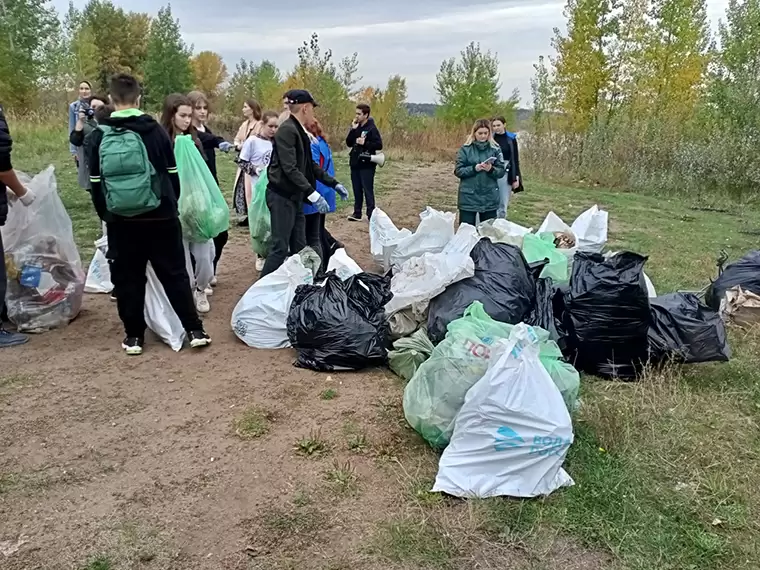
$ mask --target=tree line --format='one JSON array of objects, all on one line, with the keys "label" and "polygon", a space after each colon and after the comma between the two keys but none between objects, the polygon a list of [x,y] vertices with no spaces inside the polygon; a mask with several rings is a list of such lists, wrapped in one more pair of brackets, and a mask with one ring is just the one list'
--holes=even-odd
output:
[{"label": "tree line", "polygon": [[[353,117],[355,102],[369,103],[379,127],[390,132],[424,128],[419,117],[410,118],[406,107],[407,88],[405,79],[399,75],[390,77],[384,86],[363,85],[359,72],[359,62],[357,53],[339,59],[321,46],[317,33],[307,38],[298,50],[298,62],[291,70],[282,70],[272,61],[240,60],[231,71],[219,54],[209,51],[196,52],[183,39],[179,20],[175,18],[169,5],[162,7],[155,17],[121,8],[109,0],[90,0],[80,11],[71,4],[65,14],[59,15],[48,0],[0,0],[0,101],[18,114],[60,104],[73,95],[79,81],[86,79],[92,82],[95,91],[105,92],[110,76],[124,71],[134,75],[144,84],[145,107],[156,111],[167,94],[199,89],[209,96],[217,113],[238,116],[244,100],[254,97],[265,108],[280,109],[282,93],[296,87],[309,89],[320,102],[320,118],[328,126],[344,128]],[[472,43],[459,56],[443,62],[437,75],[435,88],[439,99],[437,122],[455,129],[478,118],[498,113],[512,117],[519,98],[517,93],[507,100],[501,100],[497,56]]]},{"label": "tree line", "polygon": [[557,55],[539,60],[532,84],[535,135],[532,146],[536,165],[555,175],[563,175],[604,184],[709,195],[729,193],[738,196],[758,192],[760,178],[760,0],[731,0],[715,37],[711,34],[705,0],[566,0],[567,29],[555,30],[552,45]]}]

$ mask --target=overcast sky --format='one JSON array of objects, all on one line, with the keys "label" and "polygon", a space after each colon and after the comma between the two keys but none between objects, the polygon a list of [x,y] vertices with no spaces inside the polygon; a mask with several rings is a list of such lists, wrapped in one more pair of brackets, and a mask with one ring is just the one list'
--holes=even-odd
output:
[{"label": "overcast sky", "polygon": [[[457,55],[471,41],[479,41],[483,49],[495,52],[499,55],[502,91],[506,98],[515,88],[519,89],[524,105],[530,102],[530,79],[538,56],[551,54],[550,40],[555,26],[564,29],[563,0],[417,0],[380,0],[373,2],[350,0],[229,0],[217,4],[204,0],[175,0],[171,2],[174,15],[179,18],[186,41],[194,46],[195,51],[210,50],[221,53],[231,71],[239,58],[272,60],[282,69],[290,69],[297,60],[296,49],[315,31],[319,33],[322,47],[332,49],[337,59],[358,51],[363,84],[384,85],[390,75],[399,74],[407,79],[409,102],[435,102],[434,86],[435,76],[443,60]],[[160,2],[147,0],[114,0],[127,10],[155,13]],[[729,0],[707,0],[710,17],[714,27],[722,16]],[[52,0],[60,12],[65,12],[68,0]],[[87,0],[74,0],[77,7],[85,5]]]}]

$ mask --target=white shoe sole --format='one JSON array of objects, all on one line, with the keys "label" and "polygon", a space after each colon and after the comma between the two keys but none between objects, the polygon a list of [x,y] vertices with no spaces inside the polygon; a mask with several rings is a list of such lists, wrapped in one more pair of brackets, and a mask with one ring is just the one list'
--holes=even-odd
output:
[{"label": "white shoe sole", "polygon": [[128,347],[127,345],[123,344],[122,343],[122,348],[125,350],[126,354],[131,356],[140,355],[144,352],[142,347]]},{"label": "white shoe sole", "polygon": [[204,291],[207,297],[209,296],[213,296],[214,292],[214,289],[211,287],[209,287]]},{"label": "white shoe sole", "polygon": [[205,347],[211,344],[211,339],[195,339],[191,341],[190,342],[190,347],[193,348],[200,348]]}]

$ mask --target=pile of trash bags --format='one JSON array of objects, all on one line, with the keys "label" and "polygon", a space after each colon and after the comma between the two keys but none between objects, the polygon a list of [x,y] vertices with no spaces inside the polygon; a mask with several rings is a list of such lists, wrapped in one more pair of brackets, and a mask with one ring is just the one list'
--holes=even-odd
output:
[{"label": "pile of trash bags", "polygon": [[32,178],[20,173],[19,178],[37,197],[29,207],[15,206],[10,207],[6,222],[2,229],[2,237],[5,251],[4,260],[7,272],[8,286],[5,300],[9,318],[17,327],[20,332],[39,333],[64,326],[78,316],[81,308],[86,278],[74,239],[71,221],[58,194],[54,168],[51,166]]}]

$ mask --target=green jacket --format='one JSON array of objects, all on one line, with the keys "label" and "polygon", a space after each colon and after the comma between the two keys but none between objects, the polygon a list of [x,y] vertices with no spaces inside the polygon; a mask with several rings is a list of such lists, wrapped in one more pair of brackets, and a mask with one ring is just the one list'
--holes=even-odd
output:
[{"label": "green jacket", "polygon": [[[498,146],[493,146],[488,142],[480,142],[476,141],[471,144],[461,147],[456,158],[455,174],[460,180],[458,199],[458,208],[465,211],[484,212],[498,209],[500,200],[498,180],[506,174],[505,165],[501,150]],[[490,172],[474,170],[476,165],[490,158],[495,156],[496,160]]]}]

